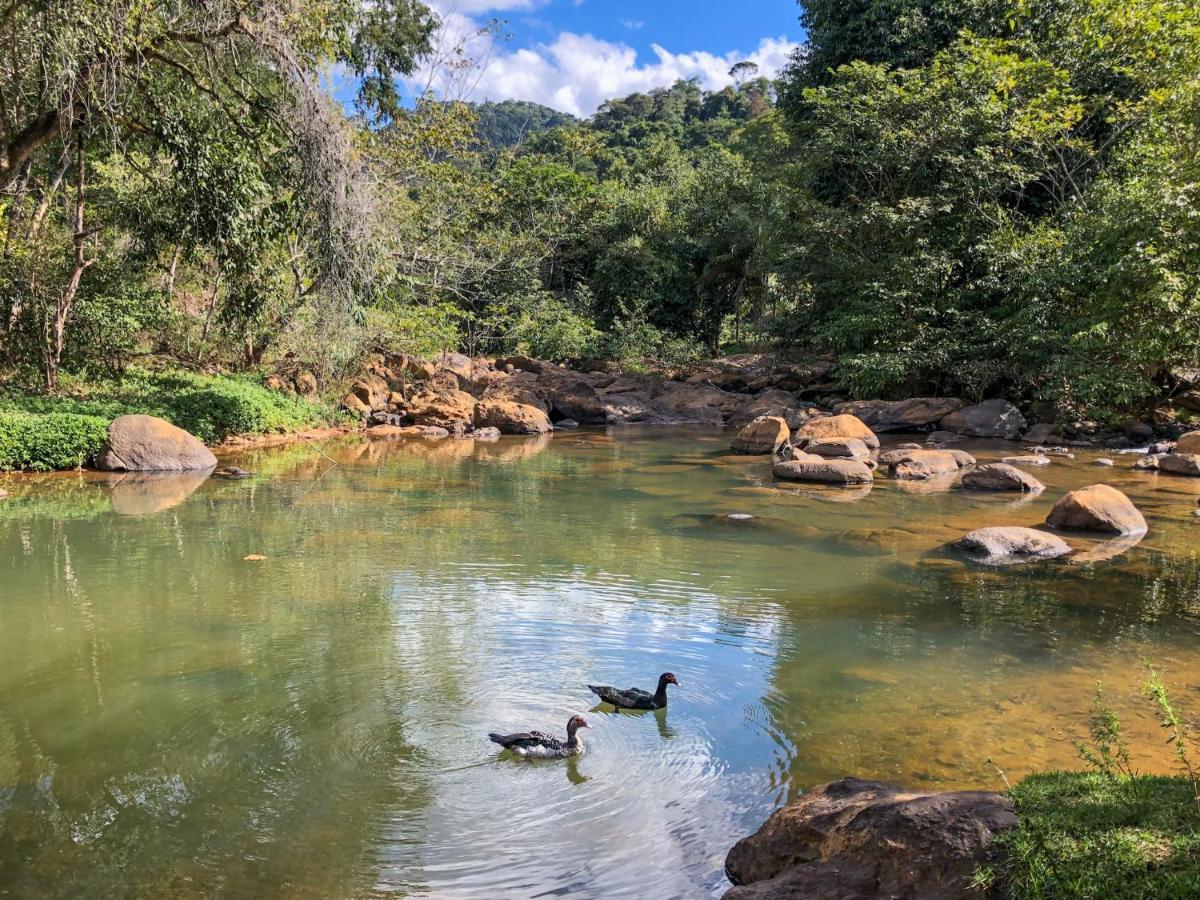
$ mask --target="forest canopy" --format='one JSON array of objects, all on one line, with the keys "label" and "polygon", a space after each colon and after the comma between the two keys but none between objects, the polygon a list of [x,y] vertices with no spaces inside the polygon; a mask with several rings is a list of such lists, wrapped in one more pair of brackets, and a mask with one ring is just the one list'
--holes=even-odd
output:
[{"label": "forest canopy", "polygon": [[[187,365],[263,371],[282,358],[303,360],[331,387],[372,350],[523,352],[563,361],[597,357],[665,362],[749,349],[834,356],[846,396],[889,396],[933,392],[1040,400],[1063,414],[1116,415],[1151,406],[1200,368],[1200,10],[1190,0],[809,0],[798,11],[809,39],[776,81],[743,62],[717,91],[689,81],[608,101],[587,121],[519,100],[478,104],[406,88],[415,70],[435,65],[436,15],[416,0],[302,0],[151,2],[144,0],[14,0],[0,10],[0,34],[17,52],[0,57],[0,321],[3,369],[14,379],[56,391],[61,379],[116,374],[146,355],[166,355]],[[332,70],[352,73],[354,102],[334,103],[325,86]]]}]

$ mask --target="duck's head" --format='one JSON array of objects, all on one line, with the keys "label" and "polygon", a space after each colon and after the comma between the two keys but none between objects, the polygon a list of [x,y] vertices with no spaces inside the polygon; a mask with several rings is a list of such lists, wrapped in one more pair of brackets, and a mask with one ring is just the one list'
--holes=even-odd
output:
[{"label": "duck's head", "polygon": [[575,715],[567,722],[567,728],[568,732],[572,733],[581,728],[586,728],[590,727],[585,719],[581,716]]},{"label": "duck's head", "polygon": [[660,686],[664,686],[667,684],[672,684],[678,686],[678,682],[675,675],[667,671],[660,676]]}]

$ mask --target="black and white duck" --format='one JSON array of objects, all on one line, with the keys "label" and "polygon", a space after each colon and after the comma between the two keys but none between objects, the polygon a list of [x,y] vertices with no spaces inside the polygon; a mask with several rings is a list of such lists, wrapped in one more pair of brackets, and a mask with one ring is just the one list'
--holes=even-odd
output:
[{"label": "black and white duck", "polygon": [[583,743],[577,734],[578,729],[590,727],[582,716],[574,716],[566,722],[567,737],[564,741],[542,732],[536,731],[524,733],[507,734],[489,733],[490,740],[523,757],[539,759],[564,759],[579,755],[583,750]]},{"label": "black and white duck", "polygon": [[589,689],[603,701],[621,709],[644,710],[664,709],[667,705],[667,684],[679,685],[674,673],[666,672],[660,676],[656,691],[652,694],[644,690],[634,687],[622,690],[609,686],[588,685]]}]

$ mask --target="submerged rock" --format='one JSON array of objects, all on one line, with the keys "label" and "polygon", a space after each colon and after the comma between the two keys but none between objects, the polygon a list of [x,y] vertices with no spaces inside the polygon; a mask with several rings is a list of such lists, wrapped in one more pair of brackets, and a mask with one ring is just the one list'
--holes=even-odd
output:
[{"label": "submerged rock", "polygon": [[995,835],[1017,826],[1018,820],[1010,799],[992,792],[912,792],[890,785],[848,778],[816,787],[790,805],[774,813],[755,834],[736,843],[726,858],[726,873],[736,886],[725,894],[725,900],[781,900],[786,897],[813,900],[843,900],[847,898],[921,898],[925,900],[946,900],[973,896],[972,878],[981,867],[993,861]]},{"label": "submerged rock", "polygon": [[964,474],[962,484],[964,488],[975,490],[1000,491],[1011,491],[1033,493],[1038,493],[1044,490],[1044,485],[1030,474],[1004,463],[982,465]]},{"label": "submerged rock", "polygon": [[754,419],[741,429],[730,445],[732,450],[737,453],[756,455],[767,455],[775,453],[778,449],[786,444],[790,436],[790,430],[786,421],[781,417],[764,415]]},{"label": "submerged rock", "polygon": [[1098,484],[1070,492],[1057,502],[1046,519],[1046,525],[1065,530],[1077,530],[1129,535],[1144,534],[1147,530],[1147,521],[1125,494],[1109,485]]},{"label": "submerged rock", "polygon": [[1061,537],[1032,528],[1017,526],[1002,526],[977,529],[955,542],[954,546],[968,553],[979,561],[996,565],[1051,559],[1071,553],[1071,548]]},{"label": "submerged rock", "polygon": [[146,415],[126,415],[115,419],[108,427],[106,442],[96,460],[96,468],[109,471],[161,472],[211,470],[217,466],[217,459],[205,445],[194,436],[164,420]]}]

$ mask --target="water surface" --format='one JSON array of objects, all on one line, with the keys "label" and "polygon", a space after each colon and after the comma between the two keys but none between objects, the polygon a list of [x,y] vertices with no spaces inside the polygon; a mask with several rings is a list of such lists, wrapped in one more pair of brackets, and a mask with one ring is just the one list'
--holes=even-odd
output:
[{"label": "water surface", "polygon": [[[1200,481],[1096,467],[1088,453],[1036,471],[1049,490],[1035,499],[971,495],[952,483],[842,490],[776,486],[766,460],[727,455],[728,434],[631,428],[485,443],[346,440],[245,454],[229,460],[260,473],[248,481],[61,475],[4,481],[12,496],[0,504],[0,895],[17,897],[140,896],[706,897],[724,891],[723,855],[779,804],[820,782],[849,773],[923,787],[999,786],[990,758],[1013,779],[1034,769],[1071,765],[1097,680],[1122,715],[1139,769],[1170,770],[1152,711],[1138,696],[1143,657],[1155,660],[1183,708],[1199,711],[1200,583],[1195,549]],[[969,564],[937,548],[982,524],[1038,524],[1062,491],[1102,480],[1127,490],[1148,516],[1151,534],[1132,549],[1075,540],[1085,559],[998,570]],[[560,730],[575,712],[590,719],[585,756],[563,764],[508,759],[486,740],[488,730]],[[595,706],[585,682],[651,687],[664,669],[681,681],[666,712],[618,715]],[[973,445],[982,461],[1013,451],[1011,445]]]}]

